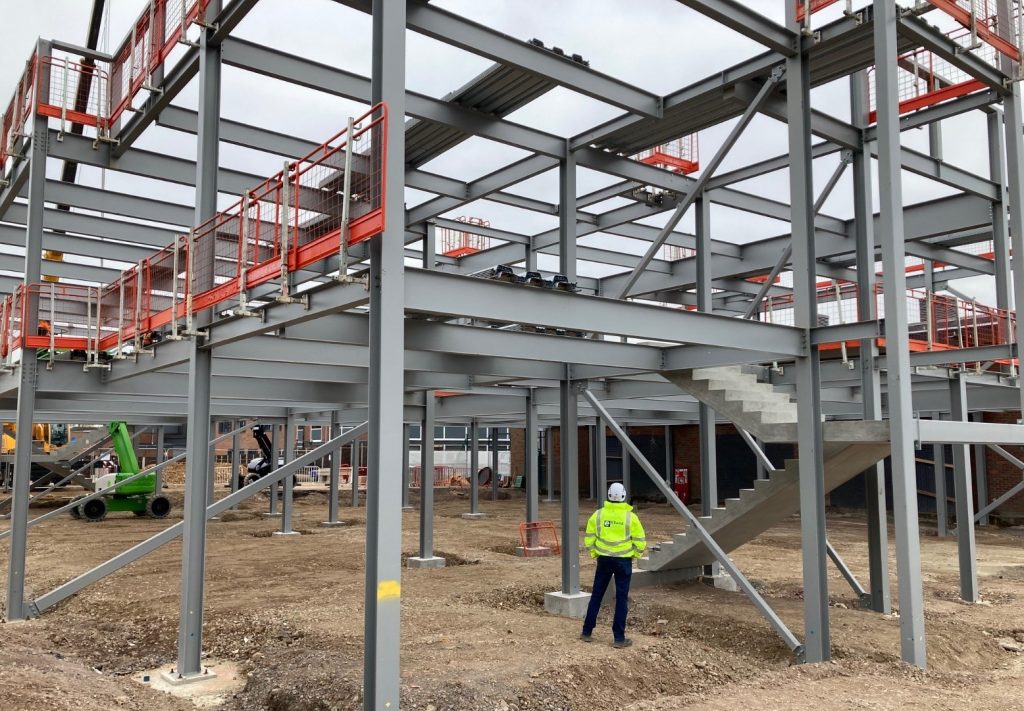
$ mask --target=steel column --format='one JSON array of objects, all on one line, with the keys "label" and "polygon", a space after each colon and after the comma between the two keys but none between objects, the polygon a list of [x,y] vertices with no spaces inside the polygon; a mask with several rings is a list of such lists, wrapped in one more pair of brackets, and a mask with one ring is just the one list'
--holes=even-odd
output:
[{"label": "steel column", "polygon": [[[201,336],[194,334],[189,343],[187,460],[182,542],[182,573],[177,665],[174,671],[180,679],[202,674],[202,635],[206,540],[207,474],[209,470],[210,402],[212,367],[212,350],[201,348]],[[199,102],[196,175],[196,201],[195,224],[200,224],[214,215],[217,210],[221,79],[220,48],[211,41],[212,28],[202,30],[200,41]],[[196,263],[213,264],[215,260],[213,240],[206,240],[199,252],[194,242],[189,248],[196,250]],[[212,269],[194,288],[200,291],[213,287]],[[196,314],[195,325],[199,330],[209,323],[210,311]],[[221,10],[222,0],[212,0],[208,7],[215,17]]]},{"label": "steel column", "polygon": [[499,457],[498,448],[499,442],[498,429],[493,426],[489,428],[491,454],[490,458],[491,478],[491,494],[493,502],[498,500],[498,473]]},{"label": "steel column", "polygon": [[402,440],[403,444],[402,455],[402,475],[401,480],[402,484],[402,506],[403,510],[410,508],[410,450],[411,426],[407,424],[403,426],[403,436]]},{"label": "steel column", "polygon": [[[879,205],[879,239],[882,249],[887,351],[887,375],[896,542],[901,636],[901,653],[903,661],[925,668],[926,660],[915,461],[907,311],[905,306],[906,280],[899,116],[897,6],[888,0],[873,0],[877,106]],[[1019,121],[1015,127],[1017,144],[1022,138]],[[1020,284],[1024,292],[1024,278]]]},{"label": "steel column", "polygon": [[[292,522],[293,514],[294,484],[295,474],[282,480],[283,493],[281,526],[280,535],[297,535],[293,528]],[[295,443],[297,434],[294,415],[289,412],[284,427],[285,448],[284,463],[288,464],[295,459]],[[277,467],[275,462],[273,466]]]},{"label": "steel column", "polygon": [[577,384],[568,377],[560,382],[560,430],[561,438],[560,447],[561,537],[561,577],[562,585],[561,592],[566,595],[574,595],[580,593],[579,532],[578,468],[578,397]]},{"label": "steel column", "polygon": [[436,226],[435,222],[431,220],[425,224],[425,234],[423,244],[422,267],[425,269],[433,269],[436,264]]},{"label": "steel column", "polygon": [[595,500],[595,494],[597,487],[597,474],[596,433],[596,426],[590,424],[587,428],[589,465],[588,470],[588,500]]},{"label": "steel column", "polygon": [[434,438],[436,398],[432,389],[424,392],[424,414],[421,426],[421,463],[419,547],[419,557],[423,559],[434,558],[434,528],[434,449],[435,445]]},{"label": "steel column", "polygon": [[996,306],[1001,309],[1009,310],[1012,304],[1009,241],[1006,206],[1005,153],[1002,122],[1004,118],[1000,112],[993,111],[986,116],[987,125],[990,177],[991,181],[999,186],[1000,198],[992,203],[992,221],[993,257],[995,268],[996,294]]},{"label": "steel column", "polygon": [[[873,223],[871,157],[869,148],[863,147],[852,154],[852,168],[858,294],[862,296],[857,299],[858,321],[873,321],[877,318],[876,299],[875,240]],[[870,604],[872,610],[886,614],[892,612],[888,560],[888,531],[884,463],[880,462],[864,472],[868,534]],[[877,368],[878,345],[875,337],[859,341],[859,361],[863,414],[864,420],[882,420],[880,374]],[[861,71],[851,77],[851,110],[856,125],[864,128],[868,123],[868,108],[867,103],[868,81],[866,72]]]},{"label": "steel column", "polygon": [[[962,599],[969,602],[977,602],[980,598],[978,588],[974,520],[975,516],[972,483],[970,449],[968,444],[952,444],[953,455],[955,498],[960,579],[960,594]],[[969,417],[966,383],[966,373],[960,371],[950,382],[951,420],[966,422]]]},{"label": "steel column", "polygon": [[[328,504],[328,516],[327,525],[338,525],[340,475],[342,447],[331,452],[330,457]],[[341,435],[341,427],[339,421],[339,414],[338,410],[332,410],[330,416],[330,440]]]},{"label": "steel column", "polygon": [[[974,446],[974,455],[975,479],[977,491],[977,499],[979,509],[985,509],[989,501],[987,469],[987,447],[981,443]],[[976,518],[978,525],[989,525],[990,522],[988,513],[986,513]],[[979,422],[983,420],[983,413],[974,413],[971,420]]]},{"label": "steel column", "polygon": [[[622,483],[626,490],[627,496],[627,500],[632,500],[633,493],[631,483],[632,464],[630,454],[624,443],[621,443],[622,447]],[[623,430],[628,433],[628,427],[623,423]]]},{"label": "steel column", "polygon": [[545,431],[545,448],[546,464],[545,468],[546,492],[546,502],[554,502],[554,474],[555,470],[554,449],[554,431],[552,427],[548,427]]},{"label": "steel column", "polygon": [[373,25],[371,103],[386,102],[388,109],[386,124],[387,151],[384,169],[385,232],[370,241],[370,271],[369,452],[368,458],[363,705],[367,710],[398,708],[400,683],[401,513],[401,453],[393,445],[402,436],[404,384],[404,275],[405,73],[406,55],[405,46],[406,0],[372,0]]},{"label": "steel column", "polygon": [[[33,442],[32,434],[36,397],[35,392],[38,369],[38,361],[32,350],[24,349],[19,370],[15,443],[15,456],[10,518],[11,540],[9,554],[6,617],[8,621],[25,620],[29,613],[24,603],[25,571]],[[24,280],[26,286],[41,281],[43,230],[48,135],[47,120],[33,110],[32,133],[28,170],[28,214],[25,233]],[[23,315],[22,332],[31,334],[38,331],[37,299],[29,294],[27,312]],[[43,67],[44,58],[50,55],[50,45],[40,39],[36,46],[37,67]],[[38,91],[48,91],[41,79]]]},{"label": "steel column", "polygon": [[[268,491],[269,500],[268,511],[264,516],[273,517],[281,515],[278,511],[278,497],[279,485],[275,482],[270,487]],[[276,423],[271,426],[270,442],[271,444],[271,464],[272,468],[276,468],[278,460],[279,442],[278,438],[279,428]]]},{"label": "steel column", "polygon": [[596,455],[597,455],[597,486],[596,498],[599,503],[604,501],[607,496],[608,485],[607,466],[607,426],[602,417],[598,418]]},{"label": "steel column", "polygon": [[[156,440],[156,452],[155,463],[159,465],[165,461],[165,427],[161,426],[157,428],[155,442]],[[163,468],[157,470],[155,482],[155,488],[158,493],[163,491]]]},{"label": "steel column", "polygon": [[[232,436],[232,444],[231,467],[229,487],[232,494],[239,489],[239,479],[240,475],[239,468],[241,456],[240,443],[240,432],[235,432]],[[238,426],[238,420],[232,421],[237,429]]]},{"label": "steel column", "polygon": [[577,201],[576,192],[576,160],[574,154],[569,150],[567,141],[565,158],[559,163],[559,271],[571,282],[575,282],[577,277],[576,270],[576,259],[577,255],[576,234]]},{"label": "steel column", "polygon": [[[352,443],[352,447],[350,455],[350,464],[351,472],[350,476],[351,494],[351,504],[353,508],[359,508],[359,471],[363,466],[362,461],[363,449],[361,444],[361,440],[357,439]],[[369,480],[369,469],[367,465],[368,482]]]},{"label": "steel column", "polygon": [[479,430],[477,421],[473,419],[470,424],[469,444],[470,452],[469,460],[470,488],[471,493],[470,502],[470,514],[474,515],[479,513],[479,440],[478,436]]},{"label": "steel column", "polygon": [[[933,453],[934,487],[936,514],[936,525],[937,537],[942,538],[948,536],[948,508],[946,484],[946,468],[945,445],[940,443],[932,444]],[[941,414],[935,413],[935,419],[942,419]]]},{"label": "steel column", "polygon": [[525,406],[524,455],[524,474],[526,493],[526,521],[532,523],[538,520],[539,505],[538,474],[538,444],[537,411],[534,390],[530,389],[527,396]]},{"label": "steel column", "polygon": [[[799,477],[806,658],[808,662],[828,661],[831,657],[828,609],[827,566],[819,356],[817,348],[810,344],[808,355],[796,358],[795,371],[798,417]],[[790,164],[790,191],[792,211],[793,278],[794,288],[794,325],[802,329],[817,327],[813,179],[811,144],[810,89],[809,60],[805,52],[786,59],[786,77]],[[787,0],[786,7],[789,18],[795,18],[795,1]]]}]

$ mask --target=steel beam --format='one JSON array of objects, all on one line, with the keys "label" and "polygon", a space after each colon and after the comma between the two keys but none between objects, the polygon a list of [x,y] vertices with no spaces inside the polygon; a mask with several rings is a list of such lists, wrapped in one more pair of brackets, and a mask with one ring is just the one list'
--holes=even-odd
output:
[{"label": "steel beam", "polygon": [[689,208],[702,193],[704,188],[754,116],[782,79],[782,73],[774,70],[772,75],[761,87],[710,162],[702,167],[701,174],[686,196],[678,205],[659,235],[651,244],[640,261],[630,274],[618,295],[619,300],[627,297],[641,274],[646,268]]}]

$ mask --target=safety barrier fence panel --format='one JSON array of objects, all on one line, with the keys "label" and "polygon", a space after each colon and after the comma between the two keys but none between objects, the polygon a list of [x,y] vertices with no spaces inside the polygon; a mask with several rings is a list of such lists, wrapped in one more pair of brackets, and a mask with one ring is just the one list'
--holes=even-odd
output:
[{"label": "safety barrier fence panel", "polygon": [[699,145],[698,134],[694,133],[642,151],[632,157],[637,161],[679,173],[686,174],[699,170]]},{"label": "safety barrier fence panel", "polygon": [[37,65],[36,55],[34,52],[26,63],[25,69],[6,110],[0,120],[0,179],[6,172],[7,160],[14,152],[17,138],[25,133],[25,125],[32,113],[33,98],[35,87],[35,73]]},{"label": "safety barrier fence panel", "polygon": [[[454,482],[458,482],[458,486],[465,486],[468,481],[468,468],[449,465],[435,465],[433,475],[433,484],[434,488],[446,488],[452,486]],[[422,468],[418,465],[410,467],[410,486],[413,488],[421,488],[422,484]]]},{"label": "safety barrier fence panel", "polygon": [[34,52],[28,61],[6,110],[0,118],[0,176],[6,173],[8,159],[15,155],[17,137],[26,134],[25,125],[34,111],[43,116],[59,120],[61,132],[73,125],[95,128],[95,138],[108,138],[112,127],[128,112],[134,111],[140,92],[156,90],[151,81],[164,64],[178,43],[189,43],[189,28],[205,22],[204,16],[209,0],[150,0],[109,62],[77,57],[67,50],[40,57]]},{"label": "safety barrier fence panel", "polygon": [[[999,0],[927,0],[927,4],[941,11],[967,31],[970,36],[970,47],[975,49],[980,42],[1015,61],[1021,55],[1020,29],[1020,0],[1009,0],[1009,16],[1002,23],[999,18]],[[809,16],[836,4],[840,0],[804,0],[797,3],[797,22],[809,22]],[[864,0],[845,0],[845,13],[850,14],[871,4]]]},{"label": "safety barrier fence panel", "polygon": [[[461,257],[488,249],[492,246],[492,240],[487,236],[476,234],[469,230],[463,230],[447,227],[442,227],[438,229],[441,247],[441,253],[450,257]],[[482,227],[489,227],[491,223],[483,218],[459,216],[455,220],[471,226]]]},{"label": "safety barrier fence panel", "polygon": [[188,30],[194,24],[203,22],[208,0],[151,0],[145,7],[114,54],[110,72],[111,85],[108,116],[110,125],[115,124],[126,111],[131,111],[136,97],[142,90],[152,88],[151,79],[167,59],[178,42],[187,41]]},{"label": "safety barrier fence panel", "polygon": [[[925,107],[985,89],[985,84],[963,70],[955,66],[946,59],[925,48],[919,48],[900,55],[898,59],[898,86],[899,110],[901,114],[909,113]],[[868,70],[867,94],[871,123],[876,120],[876,86],[874,66]],[[989,44],[982,43],[973,47],[973,53],[990,64],[997,65],[1000,56],[996,48]],[[972,33],[969,29],[959,28],[947,35],[965,50],[972,47]]]},{"label": "safety barrier fence panel", "polygon": [[[905,299],[911,351],[931,351],[952,350],[994,345],[1007,345],[1013,342],[1015,330],[1015,314],[1006,310],[920,289],[908,289]],[[858,322],[860,299],[858,286],[851,282],[832,282],[817,289],[817,307],[819,326]],[[793,295],[768,297],[762,305],[761,321],[790,325],[794,324]],[[885,319],[885,304],[880,284],[873,295],[877,317]],[[951,355],[951,362],[956,362],[955,357]]]},{"label": "safety barrier fence panel", "polygon": [[[0,306],[2,348],[5,359],[23,347],[86,350],[96,364],[102,354],[120,355],[138,351],[166,335],[177,336],[191,315],[210,308],[236,304],[245,309],[249,289],[277,280],[281,297],[287,297],[292,274],[344,251],[384,230],[385,105],[381,104],[351,122],[351,133],[347,127],[304,158],[293,163],[184,236],[123,272],[117,280],[101,287],[40,284],[22,286]],[[34,308],[40,321],[55,325],[48,334],[22,334],[22,314],[31,312]]]}]

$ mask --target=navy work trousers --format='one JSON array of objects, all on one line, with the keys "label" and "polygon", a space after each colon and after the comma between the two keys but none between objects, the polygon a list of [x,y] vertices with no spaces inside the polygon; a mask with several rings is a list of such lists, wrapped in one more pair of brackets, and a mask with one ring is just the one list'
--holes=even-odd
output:
[{"label": "navy work trousers", "polygon": [[614,576],[615,582],[615,608],[612,629],[615,641],[622,641],[625,637],[625,628],[628,609],[628,598],[632,569],[632,559],[603,556],[598,556],[592,594],[583,627],[583,633],[589,635],[596,625],[599,611],[610,581]]}]

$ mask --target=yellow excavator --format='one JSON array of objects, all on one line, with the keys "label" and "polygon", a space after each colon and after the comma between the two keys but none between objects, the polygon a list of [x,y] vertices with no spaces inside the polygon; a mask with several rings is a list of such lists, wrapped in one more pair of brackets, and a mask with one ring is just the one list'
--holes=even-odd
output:
[{"label": "yellow excavator", "polygon": [[[32,432],[33,447],[37,452],[49,454],[59,447],[67,444],[67,424],[33,423]],[[13,453],[16,445],[16,423],[4,423],[3,428],[1,449],[3,453]]]}]

